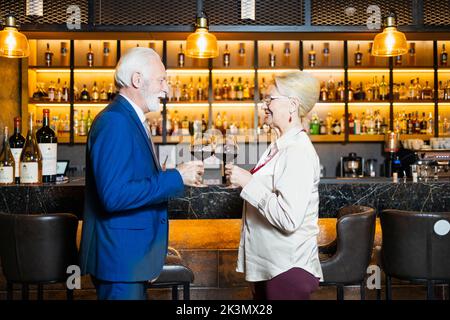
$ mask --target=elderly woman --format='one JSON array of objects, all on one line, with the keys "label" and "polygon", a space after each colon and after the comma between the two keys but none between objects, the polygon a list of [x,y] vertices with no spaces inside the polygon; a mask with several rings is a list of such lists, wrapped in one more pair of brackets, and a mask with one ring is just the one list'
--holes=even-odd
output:
[{"label": "elderly woman", "polygon": [[318,189],[320,170],[319,158],[307,134],[301,124],[300,117],[304,116],[313,108],[319,95],[319,81],[307,73],[298,71],[276,76],[263,102],[267,123],[278,132],[278,138],[265,152],[254,169],[249,172],[237,166],[227,165],[226,171],[231,183],[242,187],[241,197],[245,200],[245,208],[243,216],[237,271],[245,273],[246,280],[253,283],[254,299],[309,299],[311,293],[317,289],[322,273],[317,247],[319,194]]}]

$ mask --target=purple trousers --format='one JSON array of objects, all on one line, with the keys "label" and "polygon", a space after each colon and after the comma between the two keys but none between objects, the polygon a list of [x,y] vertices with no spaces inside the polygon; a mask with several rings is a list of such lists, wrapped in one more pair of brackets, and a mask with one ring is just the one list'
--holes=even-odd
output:
[{"label": "purple trousers", "polygon": [[267,281],[254,282],[254,300],[309,300],[312,293],[319,288],[319,279],[308,272],[300,268],[293,268]]}]

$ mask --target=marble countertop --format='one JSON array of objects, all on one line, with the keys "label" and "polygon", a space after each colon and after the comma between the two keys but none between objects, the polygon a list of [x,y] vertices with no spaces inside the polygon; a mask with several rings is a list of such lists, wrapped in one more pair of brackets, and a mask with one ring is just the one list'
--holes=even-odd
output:
[{"label": "marble countertop", "polygon": [[[378,213],[385,209],[390,208],[417,211],[435,212],[450,211],[450,183],[449,179],[414,183],[408,180],[399,179],[399,183],[393,183],[391,179],[383,178],[340,179],[332,178],[322,178],[319,187],[320,202],[319,209],[319,217],[335,217],[338,209],[346,205],[356,204],[370,206],[376,208]],[[31,214],[62,212],[72,212],[82,219],[84,196],[84,178],[72,178],[69,182],[57,184],[45,184],[28,186],[22,185],[0,186],[0,212]],[[243,201],[240,197],[240,189],[227,187],[219,185],[212,185],[204,188],[186,187],[185,196],[170,200],[168,205],[169,217],[173,219],[215,219],[240,218],[242,214]]]}]

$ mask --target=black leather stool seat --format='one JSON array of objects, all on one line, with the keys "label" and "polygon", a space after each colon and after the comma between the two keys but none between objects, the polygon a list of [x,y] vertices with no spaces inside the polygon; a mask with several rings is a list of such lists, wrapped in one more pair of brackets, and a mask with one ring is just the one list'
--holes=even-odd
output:
[{"label": "black leather stool seat", "polygon": [[172,287],[172,300],[178,300],[178,286],[183,286],[183,296],[184,300],[190,300],[190,285],[194,280],[194,275],[191,269],[185,265],[183,260],[179,252],[173,248],[169,247],[167,257],[161,273],[157,279],[153,282],[149,283],[149,288],[163,288]]}]

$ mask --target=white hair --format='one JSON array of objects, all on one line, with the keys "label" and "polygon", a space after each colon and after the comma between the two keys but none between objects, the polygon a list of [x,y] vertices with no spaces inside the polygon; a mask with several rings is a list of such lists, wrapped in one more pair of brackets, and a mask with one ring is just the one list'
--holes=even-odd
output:
[{"label": "white hair", "polygon": [[116,88],[119,89],[131,86],[132,75],[137,72],[141,73],[144,79],[148,81],[150,77],[151,69],[149,67],[151,59],[155,59],[155,58],[160,60],[160,57],[152,48],[136,47],[126,51],[126,52],[120,59],[116,67],[114,77]]},{"label": "white hair", "polygon": [[308,73],[300,71],[293,71],[275,75],[274,79],[277,89],[282,95],[291,97],[298,101],[298,113],[299,117],[302,117],[309,113],[316,103],[319,97],[320,89],[320,84],[318,79]]}]

